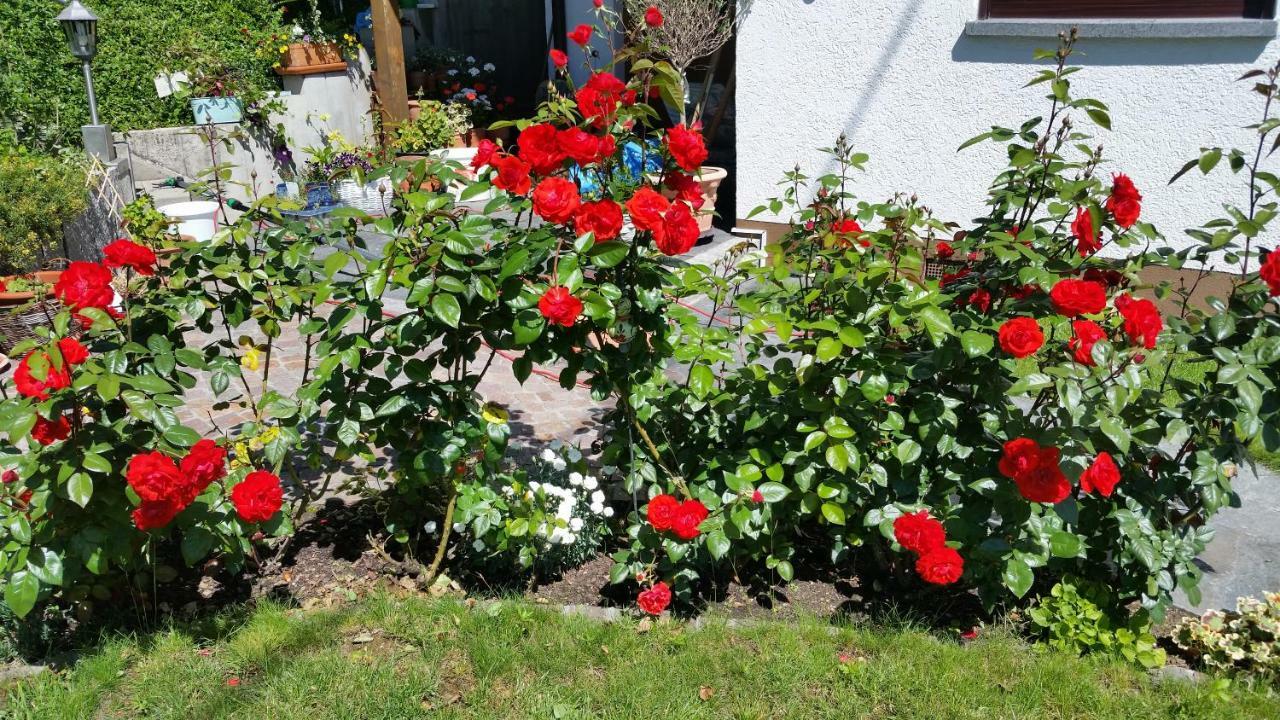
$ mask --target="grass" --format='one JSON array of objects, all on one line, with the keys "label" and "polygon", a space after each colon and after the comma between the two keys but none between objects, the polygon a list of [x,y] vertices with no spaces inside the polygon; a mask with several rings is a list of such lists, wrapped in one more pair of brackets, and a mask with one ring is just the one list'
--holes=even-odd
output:
[{"label": "grass", "polygon": [[[1213,361],[1192,362],[1179,358],[1174,360],[1169,372],[1169,376],[1197,382],[1203,379],[1208,372],[1217,372],[1217,363]],[[1249,454],[1259,463],[1275,471],[1280,471],[1280,451],[1272,452],[1265,449],[1260,439],[1253,442],[1249,448]],[[1171,389],[1167,389],[1165,395],[1172,402],[1177,402],[1176,393]]]},{"label": "grass", "polygon": [[993,629],[968,646],[909,627],[835,626],[815,620],[731,628],[712,618],[700,628],[662,621],[645,631],[632,619],[609,624],[570,617],[516,601],[472,607],[456,602],[379,596],[347,608],[306,612],[268,604],[246,616],[144,635],[109,639],[65,674],[48,674],[8,686],[0,716],[15,718],[361,718],[789,718],[1082,718],[1099,719],[1280,717],[1280,701],[1256,691],[1210,683],[1154,682],[1144,673],[1115,661],[1070,656],[1028,646],[1006,631]]}]

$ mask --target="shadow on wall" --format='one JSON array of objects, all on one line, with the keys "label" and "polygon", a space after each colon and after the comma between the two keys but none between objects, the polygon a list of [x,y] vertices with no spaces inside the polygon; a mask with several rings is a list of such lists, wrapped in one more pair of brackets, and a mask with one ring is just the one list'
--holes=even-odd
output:
[{"label": "shadow on wall", "polygon": [[[1082,66],[1172,66],[1252,63],[1262,56],[1268,45],[1267,38],[1090,38],[1082,33],[1080,49],[1071,55],[1071,64]],[[969,36],[962,32],[952,48],[951,59],[956,62],[995,63],[1026,65],[1032,64],[1032,54],[1036,49],[1056,47],[1056,39],[1051,37]]]}]

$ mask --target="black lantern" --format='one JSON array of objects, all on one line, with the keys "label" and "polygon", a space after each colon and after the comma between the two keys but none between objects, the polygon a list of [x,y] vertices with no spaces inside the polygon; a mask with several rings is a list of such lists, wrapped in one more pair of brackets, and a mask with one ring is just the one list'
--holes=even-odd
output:
[{"label": "black lantern", "polygon": [[77,0],[72,0],[67,6],[56,18],[61,25],[73,56],[85,62],[91,61],[96,54],[97,16]]}]

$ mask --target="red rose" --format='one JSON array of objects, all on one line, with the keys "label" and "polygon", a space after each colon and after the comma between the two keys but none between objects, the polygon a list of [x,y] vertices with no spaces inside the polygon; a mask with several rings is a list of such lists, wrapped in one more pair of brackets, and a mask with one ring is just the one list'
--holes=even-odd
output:
[{"label": "red rose", "polygon": [[605,0],[593,0],[593,4],[596,8],[600,8],[603,7],[604,1]]},{"label": "red rose", "polygon": [[1068,349],[1072,351],[1075,361],[1084,365],[1095,366],[1091,353],[1094,343],[1107,337],[1106,331],[1102,327],[1090,320],[1076,320],[1072,322],[1073,335],[1068,344]]},{"label": "red rose", "polygon": [[55,367],[48,353],[40,352],[41,362],[37,364],[43,368],[44,379],[36,377],[31,365],[37,351],[32,351],[23,357],[16,368],[13,376],[16,389],[20,395],[42,401],[48,399],[50,391],[55,391],[69,387],[71,383],[69,364],[65,363],[60,367]]},{"label": "red rose", "polygon": [[[851,218],[844,218],[838,220],[833,223],[832,230],[836,235],[850,237],[838,237],[836,243],[843,248],[848,248],[852,246],[850,238],[856,239],[863,231],[857,221]],[[865,247],[870,244],[865,241],[859,242]]]},{"label": "red rose", "polygon": [[143,501],[172,501],[184,506],[194,498],[193,487],[172,459],[162,453],[153,451],[149,453],[134,456],[127,465],[126,476],[128,484]]},{"label": "red rose", "polygon": [[760,504],[764,502],[765,499],[762,493],[759,489],[755,489],[752,494],[751,501],[756,504]]},{"label": "red rose", "polygon": [[916,571],[922,579],[929,583],[939,585],[948,585],[956,582],[963,576],[964,564],[963,559],[957,551],[949,547],[941,546],[919,557],[916,563]]},{"label": "red rose", "polygon": [[1001,348],[1007,353],[1017,358],[1023,358],[1033,354],[1044,344],[1044,335],[1035,319],[1028,317],[1018,317],[1005,321],[999,328],[998,337]]},{"label": "red rose", "polygon": [[673,158],[680,167],[689,172],[694,172],[698,170],[708,157],[708,152],[701,132],[688,129],[685,125],[681,124],[669,129],[666,136],[668,149]]},{"label": "red rose", "polygon": [[596,242],[601,242],[609,240],[619,236],[623,225],[622,207],[610,199],[603,199],[598,201],[583,203],[576,212],[574,219],[574,226],[576,234],[581,236],[593,231]]},{"label": "red rose", "polygon": [[561,152],[579,164],[584,166],[596,163],[611,154],[614,148],[611,136],[608,141],[591,134],[580,128],[574,127],[559,132],[557,140]]},{"label": "red rose", "polygon": [[67,337],[58,341],[58,347],[64,362],[70,365],[77,365],[81,364],[87,360],[89,356],[89,352],[87,348],[75,338]]},{"label": "red rose", "polygon": [[539,312],[550,322],[565,327],[572,327],[582,313],[583,303],[577,298],[572,295],[568,289],[561,286],[556,286],[550,288],[543,294],[538,303]]},{"label": "red rose", "polygon": [[1032,502],[1055,504],[1065,499],[1070,493],[1072,487],[1059,467],[1060,451],[1052,447],[1036,448],[1035,454],[1022,458],[1023,466],[1012,478],[1025,499]]},{"label": "red rose", "polygon": [[1006,442],[1003,446],[1003,454],[998,465],[999,471],[1008,478],[1012,479],[1033,469],[1039,463],[1041,446],[1035,441],[1024,437],[1020,437]]},{"label": "red rose", "polygon": [[1130,178],[1124,174],[1113,175],[1113,184],[1112,191],[1105,204],[1106,209],[1111,213],[1116,220],[1117,224],[1126,229],[1136,223],[1140,215],[1142,197]]},{"label": "red rose", "polygon": [[1122,295],[1116,299],[1115,305],[1124,318],[1124,331],[1132,342],[1148,349],[1155,349],[1157,338],[1163,328],[1163,322],[1157,307],[1152,301],[1145,299],[1133,299],[1126,295]]},{"label": "red rose", "polygon": [[659,616],[668,606],[672,598],[672,594],[668,585],[664,582],[659,581],[649,589],[638,594],[637,603],[640,609],[650,615]]},{"label": "red rose", "polygon": [[991,305],[992,299],[991,293],[985,289],[979,288],[968,297],[967,301],[970,306],[975,308],[980,312],[986,314],[989,310]]},{"label": "red rose", "polygon": [[653,28],[659,27],[663,24],[664,18],[662,12],[655,6],[649,6],[645,12],[644,17],[646,25]]},{"label": "red rose", "polygon": [[692,176],[677,172],[670,172],[664,180],[664,187],[676,193],[676,199],[687,203],[695,210],[700,210],[705,203],[705,199],[700,182]]},{"label": "red rose", "polygon": [[531,166],[534,172],[541,175],[551,174],[563,164],[565,156],[558,143],[558,131],[553,125],[545,123],[530,126],[520,133],[517,139],[519,157]]},{"label": "red rose", "polygon": [[1084,257],[1101,249],[1101,245],[1096,236],[1090,211],[1086,208],[1080,207],[1071,226],[1072,234],[1077,238],[1079,256]]},{"label": "red rose", "polygon": [[497,172],[492,182],[495,187],[520,195],[527,195],[532,185],[529,165],[516,156],[503,155],[490,162]]},{"label": "red rose", "polygon": [[566,53],[558,49],[551,49],[549,52],[550,59],[557,68],[563,69],[568,65],[569,59]]},{"label": "red rose", "polygon": [[567,35],[568,39],[581,46],[586,46],[590,42],[593,32],[592,26],[585,24],[579,24],[576,28]]},{"label": "red rose", "polygon": [[1080,483],[1082,490],[1089,494],[1096,491],[1104,497],[1110,497],[1121,478],[1119,469],[1109,453],[1103,451],[1098,454],[1091,466],[1081,474]]},{"label": "red rose", "polygon": [[54,285],[54,293],[63,303],[74,311],[90,308],[105,309],[113,303],[114,291],[111,286],[112,274],[106,267],[95,263],[77,261],[71,263]]},{"label": "red rose", "polygon": [[1006,290],[1011,298],[1022,300],[1032,296],[1036,293],[1040,291],[1039,285],[1033,284],[1026,284],[1018,287],[1008,287]]},{"label": "red rose", "polygon": [[473,170],[477,170],[482,167],[490,164],[494,156],[499,150],[498,146],[491,140],[485,139],[480,141],[476,153],[471,160],[470,165]]},{"label": "red rose", "polygon": [[945,541],[945,531],[942,524],[937,520],[931,517],[928,511],[922,510],[915,513],[905,514],[896,518],[893,524],[894,535],[897,542],[906,549],[922,556],[944,545]]},{"label": "red rose", "polygon": [[1274,296],[1280,295],[1280,249],[1275,249],[1268,253],[1260,268],[1259,273],[1260,278],[1269,286],[1269,295]]},{"label": "red rose", "polygon": [[242,481],[233,487],[230,496],[239,518],[248,523],[261,523],[270,520],[282,507],[283,494],[279,478],[269,472],[259,470],[251,473]]},{"label": "red rose", "polygon": [[50,421],[38,415],[31,431],[31,437],[42,445],[47,446],[66,439],[70,436],[71,428],[66,416],[59,416],[56,420]]},{"label": "red rose", "polygon": [[700,534],[699,526],[709,515],[708,509],[699,500],[687,500],[681,503],[672,527],[672,532],[679,538],[683,540],[692,540]]},{"label": "red rose", "polygon": [[152,249],[123,238],[115,240],[103,248],[104,264],[107,268],[128,267],[141,275],[149,276],[154,274],[157,258]]},{"label": "red rose", "polygon": [[1101,313],[1106,307],[1106,290],[1104,286],[1093,281],[1069,279],[1063,279],[1053,286],[1050,292],[1050,298],[1055,309],[1059,314],[1068,317]]},{"label": "red rose", "polygon": [[944,288],[961,280],[968,276],[972,273],[972,269],[967,267],[963,267],[955,273],[943,273],[939,283],[939,288]]},{"label": "red rose", "polygon": [[15,470],[6,470],[0,477],[0,483],[7,484],[12,484],[18,482],[19,477]]},{"label": "red rose", "polygon": [[632,219],[633,224],[638,230],[656,232],[661,230],[666,212],[670,207],[669,201],[660,194],[646,186],[639,189],[626,204],[626,208]]},{"label": "red rose", "polygon": [[625,83],[611,74],[602,72],[593,75],[583,87],[579,89],[575,97],[579,112],[597,128],[603,128],[614,120],[619,104],[629,104],[633,99],[633,93],[627,90]]},{"label": "red rose", "polygon": [[660,230],[654,232],[654,242],[658,249],[667,256],[677,256],[689,251],[696,243],[700,234],[700,228],[690,208],[684,203],[678,202],[671,205],[664,216],[662,225]]},{"label": "red rose", "polygon": [[668,494],[660,494],[651,499],[646,511],[648,521],[655,530],[661,532],[671,529],[680,511],[680,503],[676,498]]},{"label": "red rose", "polygon": [[579,192],[574,182],[560,177],[551,177],[543,180],[535,188],[532,195],[534,212],[545,220],[555,224],[565,224],[572,219],[580,204]]},{"label": "red rose", "polygon": [[935,255],[940,259],[948,259],[954,255],[954,249],[948,242],[940,241],[935,247]]},{"label": "red rose", "polygon": [[210,439],[202,439],[195,444],[181,462],[180,470],[195,487],[197,494],[205,489],[213,482],[222,478],[226,475],[226,464],[227,452]]},{"label": "red rose", "polygon": [[1082,276],[1083,280],[1098,282],[1110,288],[1116,287],[1122,284],[1125,280],[1124,275],[1120,272],[1115,270],[1092,267],[1085,270]]},{"label": "red rose", "polygon": [[132,513],[132,518],[138,530],[145,532],[167,526],[183,508],[170,500],[144,500]]}]

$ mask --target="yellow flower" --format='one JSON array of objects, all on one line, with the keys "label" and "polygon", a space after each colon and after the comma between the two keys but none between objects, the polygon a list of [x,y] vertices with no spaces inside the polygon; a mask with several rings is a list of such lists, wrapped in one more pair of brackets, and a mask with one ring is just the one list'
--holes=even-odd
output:
[{"label": "yellow flower", "polygon": [[273,426],[265,429],[258,435],[257,440],[264,445],[269,444],[280,436],[280,428]]},{"label": "yellow flower", "polygon": [[257,371],[260,366],[260,354],[256,347],[250,347],[245,350],[240,362],[243,368],[252,371]]},{"label": "yellow flower", "polygon": [[290,50],[289,49],[287,45],[281,45],[279,48],[280,53],[286,53]]},{"label": "yellow flower", "polygon": [[509,413],[499,405],[490,401],[483,406],[481,414],[484,420],[493,424],[505,424],[509,418]]},{"label": "yellow flower", "polygon": [[243,442],[236,442],[234,448],[234,455],[230,463],[232,468],[247,467],[252,465],[252,460],[247,443]]}]

